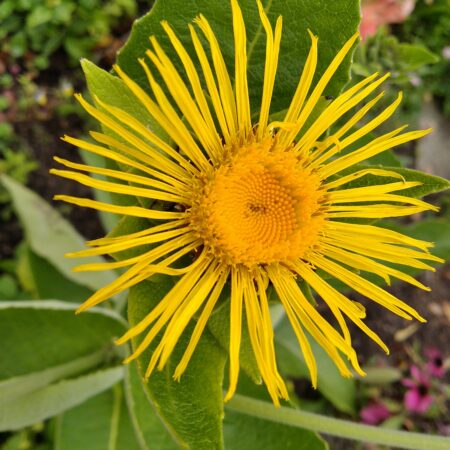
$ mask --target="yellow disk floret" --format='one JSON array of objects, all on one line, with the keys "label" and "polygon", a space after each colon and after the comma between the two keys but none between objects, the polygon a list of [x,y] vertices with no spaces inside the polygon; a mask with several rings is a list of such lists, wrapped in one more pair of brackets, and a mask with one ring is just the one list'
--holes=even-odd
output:
[{"label": "yellow disk floret", "polygon": [[262,141],[247,143],[232,152],[232,156],[216,170],[212,178],[207,180],[200,189],[190,215],[193,226],[215,256],[230,264],[243,264],[249,267],[275,262],[292,261],[302,257],[307,249],[312,247],[324,222],[321,212],[321,201],[323,194],[320,188],[320,179],[316,174],[305,168],[303,163],[291,152],[277,146],[272,137]]}]

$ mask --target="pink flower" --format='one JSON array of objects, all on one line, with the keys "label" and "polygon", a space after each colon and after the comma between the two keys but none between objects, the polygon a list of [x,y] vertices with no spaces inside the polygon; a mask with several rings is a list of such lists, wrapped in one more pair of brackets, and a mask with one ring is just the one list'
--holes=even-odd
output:
[{"label": "pink flower", "polygon": [[360,32],[363,40],[366,38],[375,34],[377,30],[381,25],[393,23],[401,23],[410,15],[414,8],[415,4],[415,0],[363,0],[362,5],[362,20],[360,26]]},{"label": "pink flower", "polygon": [[424,352],[427,358],[427,363],[426,368],[430,374],[437,378],[443,378],[445,373],[442,354],[437,348],[433,347],[427,348]]},{"label": "pink flower", "polygon": [[388,418],[391,414],[388,409],[383,403],[379,402],[372,402],[367,405],[361,409],[360,414],[361,419],[364,423],[372,425],[376,425],[382,422]]},{"label": "pink flower", "polygon": [[413,365],[410,370],[413,379],[404,379],[402,382],[403,385],[409,388],[406,393],[404,399],[404,403],[407,410],[414,413],[425,413],[429,408],[433,401],[433,397],[429,394],[430,390],[430,381],[426,373],[422,372],[417,366]]}]

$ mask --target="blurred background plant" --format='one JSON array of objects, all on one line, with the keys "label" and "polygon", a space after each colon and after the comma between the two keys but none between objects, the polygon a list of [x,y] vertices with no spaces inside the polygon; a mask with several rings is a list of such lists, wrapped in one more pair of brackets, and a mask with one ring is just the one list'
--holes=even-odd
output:
[{"label": "blurred background plant", "polygon": [[20,60],[28,70],[42,70],[48,68],[50,64],[50,57],[57,52],[61,52],[60,63],[76,66],[80,58],[91,54],[94,48],[106,48],[112,44],[111,30],[116,26],[126,17],[132,17],[137,13],[136,0],[78,0],[3,0],[0,6],[0,20],[2,24],[0,31],[1,51],[9,55],[11,59]]},{"label": "blurred background plant", "polygon": [[[62,253],[83,238],[97,238],[114,223],[89,211],[45,203],[57,192],[84,196],[92,195],[88,190],[48,175],[54,154],[74,160],[73,150],[59,140],[64,133],[80,137],[95,126],[73,100],[73,92],[86,89],[78,61],[82,56],[109,70],[118,50],[126,40],[133,20],[150,8],[152,2],[132,0],[2,0],[0,5],[0,174],[7,175],[0,187],[0,299],[11,301],[26,299],[57,299],[67,302],[79,302],[97,287],[90,281],[69,270]],[[446,265],[435,274],[422,276],[433,289],[424,306],[423,294],[400,284],[391,288],[423,312],[430,321],[425,327],[408,326],[391,316],[380,323],[378,312],[368,309],[369,324],[387,337],[394,356],[387,359],[365,341],[354,340],[369,377],[359,380],[342,379],[324,353],[315,347],[319,362],[319,389],[314,392],[306,378],[306,366],[297,348],[293,348],[289,328],[283,319],[277,325],[277,348],[283,373],[290,376],[293,399],[304,409],[386,427],[450,435],[448,419],[450,398],[448,349],[450,316],[449,280],[450,268]],[[413,127],[434,126],[434,133],[417,144],[402,147],[366,163],[420,169],[436,175],[450,177],[450,84],[450,1],[443,0],[362,0],[362,41],[355,52],[351,84],[374,72],[391,72],[384,97],[374,114],[393,100],[401,90],[405,98],[389,127],[407,122]],[[105,432],[101,427],[111,422],[112,415],[128,410],[123,398],[132,396],[130,415],[133,421],[142,419],[136,403],[137,380],[129,373],[129,384],[94,396],[80,405],[69,400],[60,408],[50,404],[51,415],[35,415],[0,436],[0,450],[89,449],[85,446],[73,447],[74,434],[91,440],[94,450],[102,449]],[[398,228],[415,237],[436,242],[435,253],[444,258],[450,258],[450,194],[434,194],[430,200],[441,207],[439,215],[416,217],[409,221],[386,223],[390,228]],[[37,325],[21,337],[22,331],[12,323],[9,330],[25,347],[28,338],[42,345],[57,339],[59,328],[45,322],[49,342],[45,340]],[[120,356],[106,344],[113,334],[104,326],[95,337],[107,356],[107,368],[100,373],[105,383],[115,384],[109,368]],[[65,345],[77,356],[83,347],[88,352],[92,337],[87,327],[79,339],[68,336]],[[63,326],[73,326],[73,335],[90,317],[72,320],[72,311],[57,310]],[[129,438],[126,447],[117,446],[117,450],[133,450],[139,447],[127,417],[119,434]],[[0,364],[0,383],[9,376],[24,375]],[[348,441],[330,440],[332,449],[348,449]],[[92,384],[87,374],[80,385],[81,392]],[[61,359],[50,355],[46,364],[61,364]],[[8,309],[2,309],[0,300],[0,320],[6,320]],[[121,328],[120,318],[105,318]],[[122,314],[123,306],[119,299],[114,309]],[[69,376],[82,372],[79,367],[65,373]],[[36,363],[34,371],[47,368]]]}]

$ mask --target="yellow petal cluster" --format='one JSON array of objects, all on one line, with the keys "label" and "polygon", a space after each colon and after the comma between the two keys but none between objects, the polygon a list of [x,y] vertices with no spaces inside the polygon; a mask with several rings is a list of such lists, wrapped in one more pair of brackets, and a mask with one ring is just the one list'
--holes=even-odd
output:
[{"label": "yellow petal cluster", "polygon": [[[291,103],[282,121],[270,122],[270,109],[276,76],[282,33],[281,16],[273,28],[259,0],[259,15],[267,40],[261,105],[251,105],[247,77],[247,49],[245,23],[237,0],[231,0],[235,53],[234,73],[229,73],[217,39],[207,19],[200,15],[189,28],[196,57],[192,58],[168,23],[161,23],[179,59],[173,62],[153,36],[145,59],[138,60],[148,80],[150,96],[119,67],[113,67],[126,86],[170,138],[166,142],[137,118],[97,97],[93,106],[77,95],[79,102],[103,127],[104,133],[92,132],[93,143],[65,136],[66,142],[115,162],[125,170],[99,168],[55,158],[65,169],[52,169],[53,173],[93,188],[145,200],[133,206],[113,205],[90,199],[59,195],[55,198],[80,206],[126,216],[149,219],[148,228],[135,233],[90,241],[87,249],[68,256],[112,255],[135,248],[146,249],[135,256],[113,262],[85,264],[77,270],[125,269],[116,280],[92,295],[78,310],[83,311],[158,273],[176,277],[176,284],[148,315],[118,340],[120,344],[140,336],[129,361],[135,359],[161,334],[146,371],[147,377],[166,364],[182,333],[195,316],[195,329],[173,376],[178,380],[183,374],[226,284],[230,284],[229,399],[235,391],[238,379],[242,325],[246,323],[259,370],[275,405],[289,394],[278,371],[267,292],[269,285],[274,288],[297,337],[311,375],[312,385],[317,385],[317,365],[306,334],[310,335],[323,347],[344,376],[351,376],[347,360],[356,372],[362,374],[347,325],[350,320],[387,352],[385,344],[364,322],[365,308],[337,291],[320,273],[325,273],[403,318],[425,321],[411,306],[364,278],[358,270],[378,275],[388,283],[392,277],[428,289],[395,265],[433,270],[429,262],[441,260],[429,253],[430,244],[375,225],[351,223],[347,219],[400,217],[436,208],[422,201],[402,195],[401,191],[419,185],[402,179],[397,173],[378,168],[348,171],[356,164],[393,147],[424,136],[430,130],[403,132],[404,126],[376,138],[349,153],[343,151],[387,120],[397,108],[401,96],[376,117],[358,124],[384,95],[371,96],[389,75],[372,74],[334,99],[306,129],[306,124],[333,75],[359,37],[355,34],[341,49],[317,82],[313,84],[318,59],[318,38],[310,33],[311,47]],[[304,280],[333,314],[339,327],[331,325],[301,291],[298,280]],[[392,182],[346,189],[348,183],[368,175],[392,178]],[[331,134],[325,134],[338,120],[342,125]],[[255,119],[251,109],[260,111]],[[177,67],[181,62],[183,77]]]}]

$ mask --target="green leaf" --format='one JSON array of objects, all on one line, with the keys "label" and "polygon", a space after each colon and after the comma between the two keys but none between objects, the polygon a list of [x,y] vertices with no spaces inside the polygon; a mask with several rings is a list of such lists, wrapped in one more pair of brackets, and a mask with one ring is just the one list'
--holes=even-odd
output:
[{"label": "green leaf", "polygon": [[121,383],[104,392],[65,412],[56,419],[55,430],[55,441],[54,450],[135,450],[141,450],[133,430],[123,392]]},{"label": "green leaf", "polygon": [[135,428],[136,433],[143,449],[148,450],[156,449],[161,450],[176,450],[180,448],[175,442],[174,436],[171,433],[171,429],[167,427],[161,418],[153,403],[149,398],[138,370],[137,364],[133,363],[128,365],[125,377],[125,394],[130,412],[130,416]]},{"label": "green leaf", "polygon": [[364,367],[364,371],[366,372],[366,376],[362,377],[359,377],[359,381],[371,385],[377,384],[375,385],[391,384],[395,382],[400,381],[402,377],[402,373],[399,369],[392,367]]},{"label": "green leaf", "polygon": [[[68,279],[85,287],[96,290],[115,279],[114,274],[110,272],[84,272],[76,273],[71,270],[79,263],[75,260],[63,257],[65,253],[79,250],[84,248],[84,240],[69,222],[64,219],[57,211],[35,193],[5,175],[1,175],[0,180],[11,196],[14,208],[17,213],[22,224],[29,244],[34,253],[45,259],[62,273]],[[102,258],[94,257],[89,262],[105,262]]]},{"label": "green leaf", "polygon": [[226,450],[250,450],[259,449],[282,450],[324,450],[328,449],[328,445],[316,433],[304,429],[257,418],[250,415],[243,414],[227,409],[225,414],[224,431],[224,437],[226,446]]},{"label": "green leaf", "polygon": [[6,301],[0,302],[0,338],[3,354],[0,360],[0,380],[6,380],[25,375],[32,374],[47,376],[41,372],[70,363],[79,358],[87,357],[103,350],[107,354],[111,352],[113,344],[112,339],[122,335],[125,327],[123,319],[111,311],[100,308],[94,308],[79,316],[74,315],[76,307],[73,303],[50,300],[45,301]]},{"label": "green leaf", "polygon": [[[359,2],[352,0],[338,0],[331,2],[324,0],[280,0],[264,2],[270,20],[273,25],[279,15],[283,15],[283,32],[276,84],[272,104],[272,112],[286,109],[289,105],[298,83],[301,70],[305,62],[311,43],[307,29],[319,36],[319,55],[315,81],[319,78],[346,40],[356,32],[360,19]],[[147,79],[138,61],[150,46],[148,39],[153,34],[174,63],[178,63],[178,58],[160,24],[161,20],[167,20],[184,44],[191,55],[195,54],[191,43],[188,25],[198,14],[203,14],[209,22],[217,37],[226,63],[231,74],[234,69],[234,49],[230,3],[205,0],[190,2],[179,0],[158,0],[148,14],[135,22],[130,38],[118,55],[118,62],[125,72],[145,89],[149,90]],[[256,111],[260,108],[261,90],[264,71],[265,46],[266,38],[259,16],[256,1],[252,0],[240,0],[240,4],[246,25],[247,35],[248,74],[252,111]],[[336,96],[349,78],[350,56],[347,56],[326,89],[325,95]]]},{"label": "green leaf", "polygon": [[430,250],[434,254],[446,260],[450,260],[450,222],[445,218],[431,218],[413,224],[403,229],[402,231],[415,238],[420,239],[434,243],[434,248]]},{"label": "green leaf", "polygon": [[[173,372],[189,341],[193,328],[192,322],[185,330],[167,363],[162,371],[155,371],[145,386],[149,398],[162,419],[171,431],[179,445],[183,448],[198,450],[223,449],[222,440],[223,395],[222,390],[222,379],[226,356],[206,329],[201,338],[185,372],[178,383],[172,379]],[[134,326],[147,315],[173,286],[173,281],[166,276],[166,282],[162,281],[158,284],[154,283],[143,282],[131,289],[128,302],[129,308],[128,314],[130,325]],[[138,359],[141,373],[145,371],[152,353],[158,343],[157,338]],[[144,336],[140,335],[133,342],[134,349],[140,343]]]},{"label": "green leaf", "polygon": [[[342,377],[335,365],[325,352],[313,339],[309,339],[314,354],[317,362],[318,370],[318,389],[324,397],[328,399],[335,407],[344,412],[351,414],[355,413],[355,399],[356,393],[354,380]],[[277,355],[277,359],[280,369],[284,376],[297,377],[309,379],[309,372],[295,335],[288,320],[285,316],[279,323],[275,330],[275,342]]]},{"label": "green leaf", "polygon": [[[422,197],[429,194],[442,191],[450,187],[450,182],[438,176],[430,175],[420,171],[410,169],[395,167],[384,167],[383,165],[382,169],[398,173],[400,175],[407,181],[416,181],[422,183],[421,185],[404,190],[396,191],[399,195],[411,197]],[[398,182],[399,179],[391,177],[382,177],[369,174],[363,177],[357,179],[344,185],[342,189],[346,189],[394,182]],[[344,171],[339,175],[343,176],[358,171],[373,168],[375,166],[361,165],[354,165],[350,170]]]},{"label": "green leaf", "polygon": [[[325,442],[315,433],[304,429],[265,420],[245,414],[236,411],[226,405],[225,409],[224,428],[224,437],[226,450],[247,450],[259,449],[282,450],[286,449],[313,450],[323,450],[328,448]],[[246,375],[241,375],[239,381],[237,389],[237,395],[266,401],[268,405],[272,403],[270,398],[264,385],[255,385]]]},{"label": "green leaf", "polygon": [[[207,328],[216,339],[224,351],[229,352],[230,334],[230,302],[228,296],[221,308],[214,312],[208,320]],[[261,376],[256,361],[248,332],[248,329],[245,314],[244,312],[241,337],[240,358],[240,364],[243,371],[256,383],[261,383]]]},{"label": "green leaf", "polygon": [[32,425],[38,422],[49,418],[81,403],[92,396],[109,388],[122,379],[123,375],[123,366],[110,368],[92,373],[78,378],[61,381],[57,383],[32,392],[17,398],[12,403],[0,403],[0,431],[4,431],[17,430],[26,426]]},{"label": "green leaf", "polygon": [[404,66],[406,70],[414,71],[423,66],[429,64],[433,64],[439,62],[439,57],[422,45],[414,44],[401,43],[394,47],[394,51],[396,59]]},{"label": "green leaf", "polygon": [[93,368],[97,367],[106,360],[107,354],[106,350],[101,350],[82,357],[76,358],[71,361],[36,372],[25,375],[12,377],[0,382],[0,404],[5,404],[13,399],[29,393],[46,386],[56,381],[79,374]]},{"label": "green leaf", "polygon": [[72,281],[65,277],[53,266],[45,259],[37,255],[25,244],[19,253],[18,270],[18,275],[24,288],[29,291],[37,298],[43,299],[56,298],[69,301],[80,302],[89,297],[94,292],[85,287]]}]

